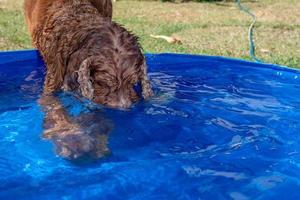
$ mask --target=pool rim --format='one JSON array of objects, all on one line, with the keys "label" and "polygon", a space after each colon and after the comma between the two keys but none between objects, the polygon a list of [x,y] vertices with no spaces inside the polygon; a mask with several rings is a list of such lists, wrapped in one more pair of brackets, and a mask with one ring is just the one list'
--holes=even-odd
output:
[{"label": "pool rim", "polygon": [[[194,54],[172,53],[167,52],[165,53],[146,53],[144,54],[146,58],[150,59],[152,57],[170,57],[193,58],[198,60],[207,61],[226,63],[230,62],[236,64],[245,65],[249,66],[250,65],[253,67],[257,67],[270,69],[291,72],[299,74],[300,74],[300,68],[293,68],[286,66],[268,63],[264,63],[254,62],[242,59],[229,57],[208,55]],[[26,50],[16,50],[0,51],[0,67],[2,66],[1,65],[10,63],[15,62],[27,61],[35,59],[40,59],[40,57],[39,52],[35,49],[30,49]]]}]

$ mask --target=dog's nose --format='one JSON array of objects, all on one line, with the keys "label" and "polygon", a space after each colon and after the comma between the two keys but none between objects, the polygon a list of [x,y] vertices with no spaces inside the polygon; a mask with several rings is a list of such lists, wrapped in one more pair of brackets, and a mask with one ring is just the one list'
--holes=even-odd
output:
[{"label": "dog's nose", "polygon": [[121,98],[117,101],[116,101],[108,103],[108,106],[113,108],[126,109],[130,108],[132,105],[132,103],[130,101],[123,98]]},{"label": "dog's nose", "polygon": [[109,103],[108,106],[112,108],[123,109],[127,109],[131,107],[131,104],[125,104],[117,102],[118,103]]},{"label": "dog's nose", "polygon": [[119,104],[121,108],[127,108],[131,107],[131,101],[128,99],[123,98],[125,97],[121,97],[119,101]]}]

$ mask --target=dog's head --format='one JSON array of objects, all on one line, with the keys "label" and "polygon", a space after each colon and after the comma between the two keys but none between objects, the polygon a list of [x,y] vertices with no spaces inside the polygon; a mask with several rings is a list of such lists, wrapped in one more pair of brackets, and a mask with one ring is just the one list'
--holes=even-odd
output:
[{"label": "dog's head", "polygon": [[[100,54],[85,59],[77,72],[77,81],[79,84],[79,92],[85,97],[97,103],[116,108],[128,108],[135,102],[142,98],[147,99],[152,95],[152,89],[147,74],[147,68],[144,56],[142,54],[136,37],[129,33],[121,27],[117,27],[117,31],[115,30],[114,34],[107,34]],[[141,90],[142,91],[138,91],[139,85]]]},{"label": "dog's head", "polygon": [[[81,94],[85,97],[97,103],[116,108],[128,108],[135,102],[142,98],[147,99],[152,95],[152,91],[146,72],[146,66],[143,58],[140,58],[136,55],[127,55],[120,58],[119,62],[116,67],[115,64],[110,62],[106,62],[107,58],[102,58],[105,60],[96,60],[95,58],[91,58],[91,60],[85,60],[78,72],[78,81]],[[141,91],[138,90],[140,86]]]}]

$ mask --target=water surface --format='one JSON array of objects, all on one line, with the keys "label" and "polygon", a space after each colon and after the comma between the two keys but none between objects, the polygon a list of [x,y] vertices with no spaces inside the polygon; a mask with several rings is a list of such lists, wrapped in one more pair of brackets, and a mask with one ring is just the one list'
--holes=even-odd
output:
[{"label": "water surface", "polygon": [[4,63],[0,65],[0,199],[154,199],[300,199],[300,73],[292,70],[237,61],[199,57],[164,55],[148,55],[150,75],[156,95],[151,101],[138,103],[131,111],[119,111],[100,108],[93,108],[68,94],[59,95],[70,114],[75,115],[82,113],[94,112],[100,109],[103,116],[112,122],[114,127],[110,133],[108,147],[111,151],[111,155],[96,162],[83,165],[74,164],[56,155],[52,142],[42,138],[44,113],[37,101],[41,93],[44,70],[42,62],[36,59]]}]

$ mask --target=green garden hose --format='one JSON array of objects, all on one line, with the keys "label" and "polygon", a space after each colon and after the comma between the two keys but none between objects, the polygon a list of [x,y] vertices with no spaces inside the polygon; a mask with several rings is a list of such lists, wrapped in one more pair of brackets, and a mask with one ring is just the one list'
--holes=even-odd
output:
[{"label": "green garden hose", "polygon": [[263,61],[257,58],[255,54],[255,45],[253,37],[253,30],[257,19],[255,14],[254,14],[246,7],[241,4],[240,0],[236,0],[236,3],[240,10],[246,13],[252,17],[253,21],[250,26],[248,32],[249,41],[250,51],[250,55],[251,59],[257,62],[263,63]]}]

